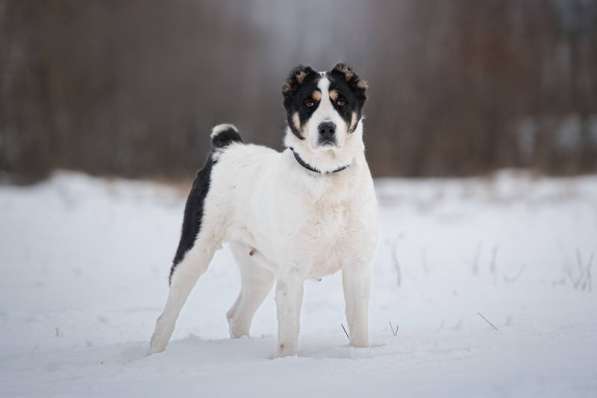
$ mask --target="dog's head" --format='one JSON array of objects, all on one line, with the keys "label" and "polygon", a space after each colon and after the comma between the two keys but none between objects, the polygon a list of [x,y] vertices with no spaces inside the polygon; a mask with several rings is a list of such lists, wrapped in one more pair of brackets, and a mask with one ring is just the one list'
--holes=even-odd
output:
[{"label": "dog's head", "polygon": [[287,114],[288,130],[286,135],[285,144],[293,149],[312,166],[323,172],[328,172],[350,163],[358,151],[363,151],[362,130],[362,111],[366,98],[367,84],[345,64],[337,64],[330,72],[318,72],[307,66],[298,66],[292,70],[283,87],[284,104]]}]

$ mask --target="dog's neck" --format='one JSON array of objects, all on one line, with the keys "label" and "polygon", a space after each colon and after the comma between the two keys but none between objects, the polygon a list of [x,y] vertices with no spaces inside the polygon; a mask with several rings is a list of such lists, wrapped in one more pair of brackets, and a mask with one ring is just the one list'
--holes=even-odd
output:
[{"label": "dog's neck", "polygon": [[364,153],[364,146],[362,136],[362,124],[359,122],[357,129],[353,132],[342,148],[337,148],[324,151],[312,150],[306,140],[302,140],[294,135],[291,130],[287,128],[284,144],[290,151],[293,156],[295,164],[305,172],[311,175],[329,176],[334,175],[342,175],[353,167],[358,158],[362,157]]},{"label": "dog's neck", "polygon": [[311,165],[301,158],[301,156],[295,151],[293,147],[289,147],[293,154],[295,159],[300,166],[313,173],[322,175],[333,174],[340,172],[346,169],[351,166],[352,162],[342,166],[340,166],[335,169],[331,171],[327,171],[323,172]]}]

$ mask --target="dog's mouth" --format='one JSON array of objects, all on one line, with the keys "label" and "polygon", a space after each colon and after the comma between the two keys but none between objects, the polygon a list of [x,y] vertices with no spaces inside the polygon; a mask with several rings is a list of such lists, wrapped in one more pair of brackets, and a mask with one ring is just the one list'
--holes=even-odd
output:
[{"label": "dog's mouth", "polygon": [[325,154],[334,158],[340,153],[341,149],[336,142],[329,142],[325,143],[318,143],[318,145],[312,150],[315,152],[322,153],[320,154]]},{"label": "dog's mouth", "polygon": [[329,139],[320,139],[318,143],[318,147],[324,147],[322,148],[329,147],[337,147],[337,143],[334,137]]}]

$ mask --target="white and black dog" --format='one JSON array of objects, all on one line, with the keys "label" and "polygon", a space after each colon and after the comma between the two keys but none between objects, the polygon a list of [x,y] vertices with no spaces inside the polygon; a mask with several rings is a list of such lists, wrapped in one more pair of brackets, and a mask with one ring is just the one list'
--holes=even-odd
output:
[{"label": "white and black dog", "polygon": [[367,85],[346,65],[338,64],[330,72],[317,72],[310,67],[299,66],[292,71],[283,87],[284,106],[287,112],[286,151],[278,152],[266,147],[244,144],[236,128],[225,124],[214,127],[211,136],[213,149],[203,169],[198,172],[186,204],[181,239],[171,268],[169,296],[163,312],[157,321],[151,341],[151,352],[161,352],[166,348],[181,309],[198,278],[206,271],[214,253],[224,242],[228,242],[240,268],[242,287],[239,296],[227,315],[231,338],[248,335],[254,314],[275,283],[275,295],[278,323],[278,356],[297,355],[304,279],[326,276],[341,270],[351,344],[357,347],[368,346],[368,306],[372,260],[377,245],[378,233],[377,206],[372,177],[364,154],[362,109],[366,98]]}]

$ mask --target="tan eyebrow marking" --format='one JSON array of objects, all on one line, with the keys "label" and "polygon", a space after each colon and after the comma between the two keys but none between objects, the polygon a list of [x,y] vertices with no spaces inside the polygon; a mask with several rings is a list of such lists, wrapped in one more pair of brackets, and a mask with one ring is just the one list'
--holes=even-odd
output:
[{"label": "tan eyebrow marking", "polygon": [[338,97],[339,94],[338,93],[336,90],[332,90],[329,92],[329,96],[331,100],[335,101]]},{"label": "tan eyebrow marking", "polygon": [[320,101],[321,99],[321,92],[318,90],[314,90],[312,94],[312,98],[316,101]]}]

